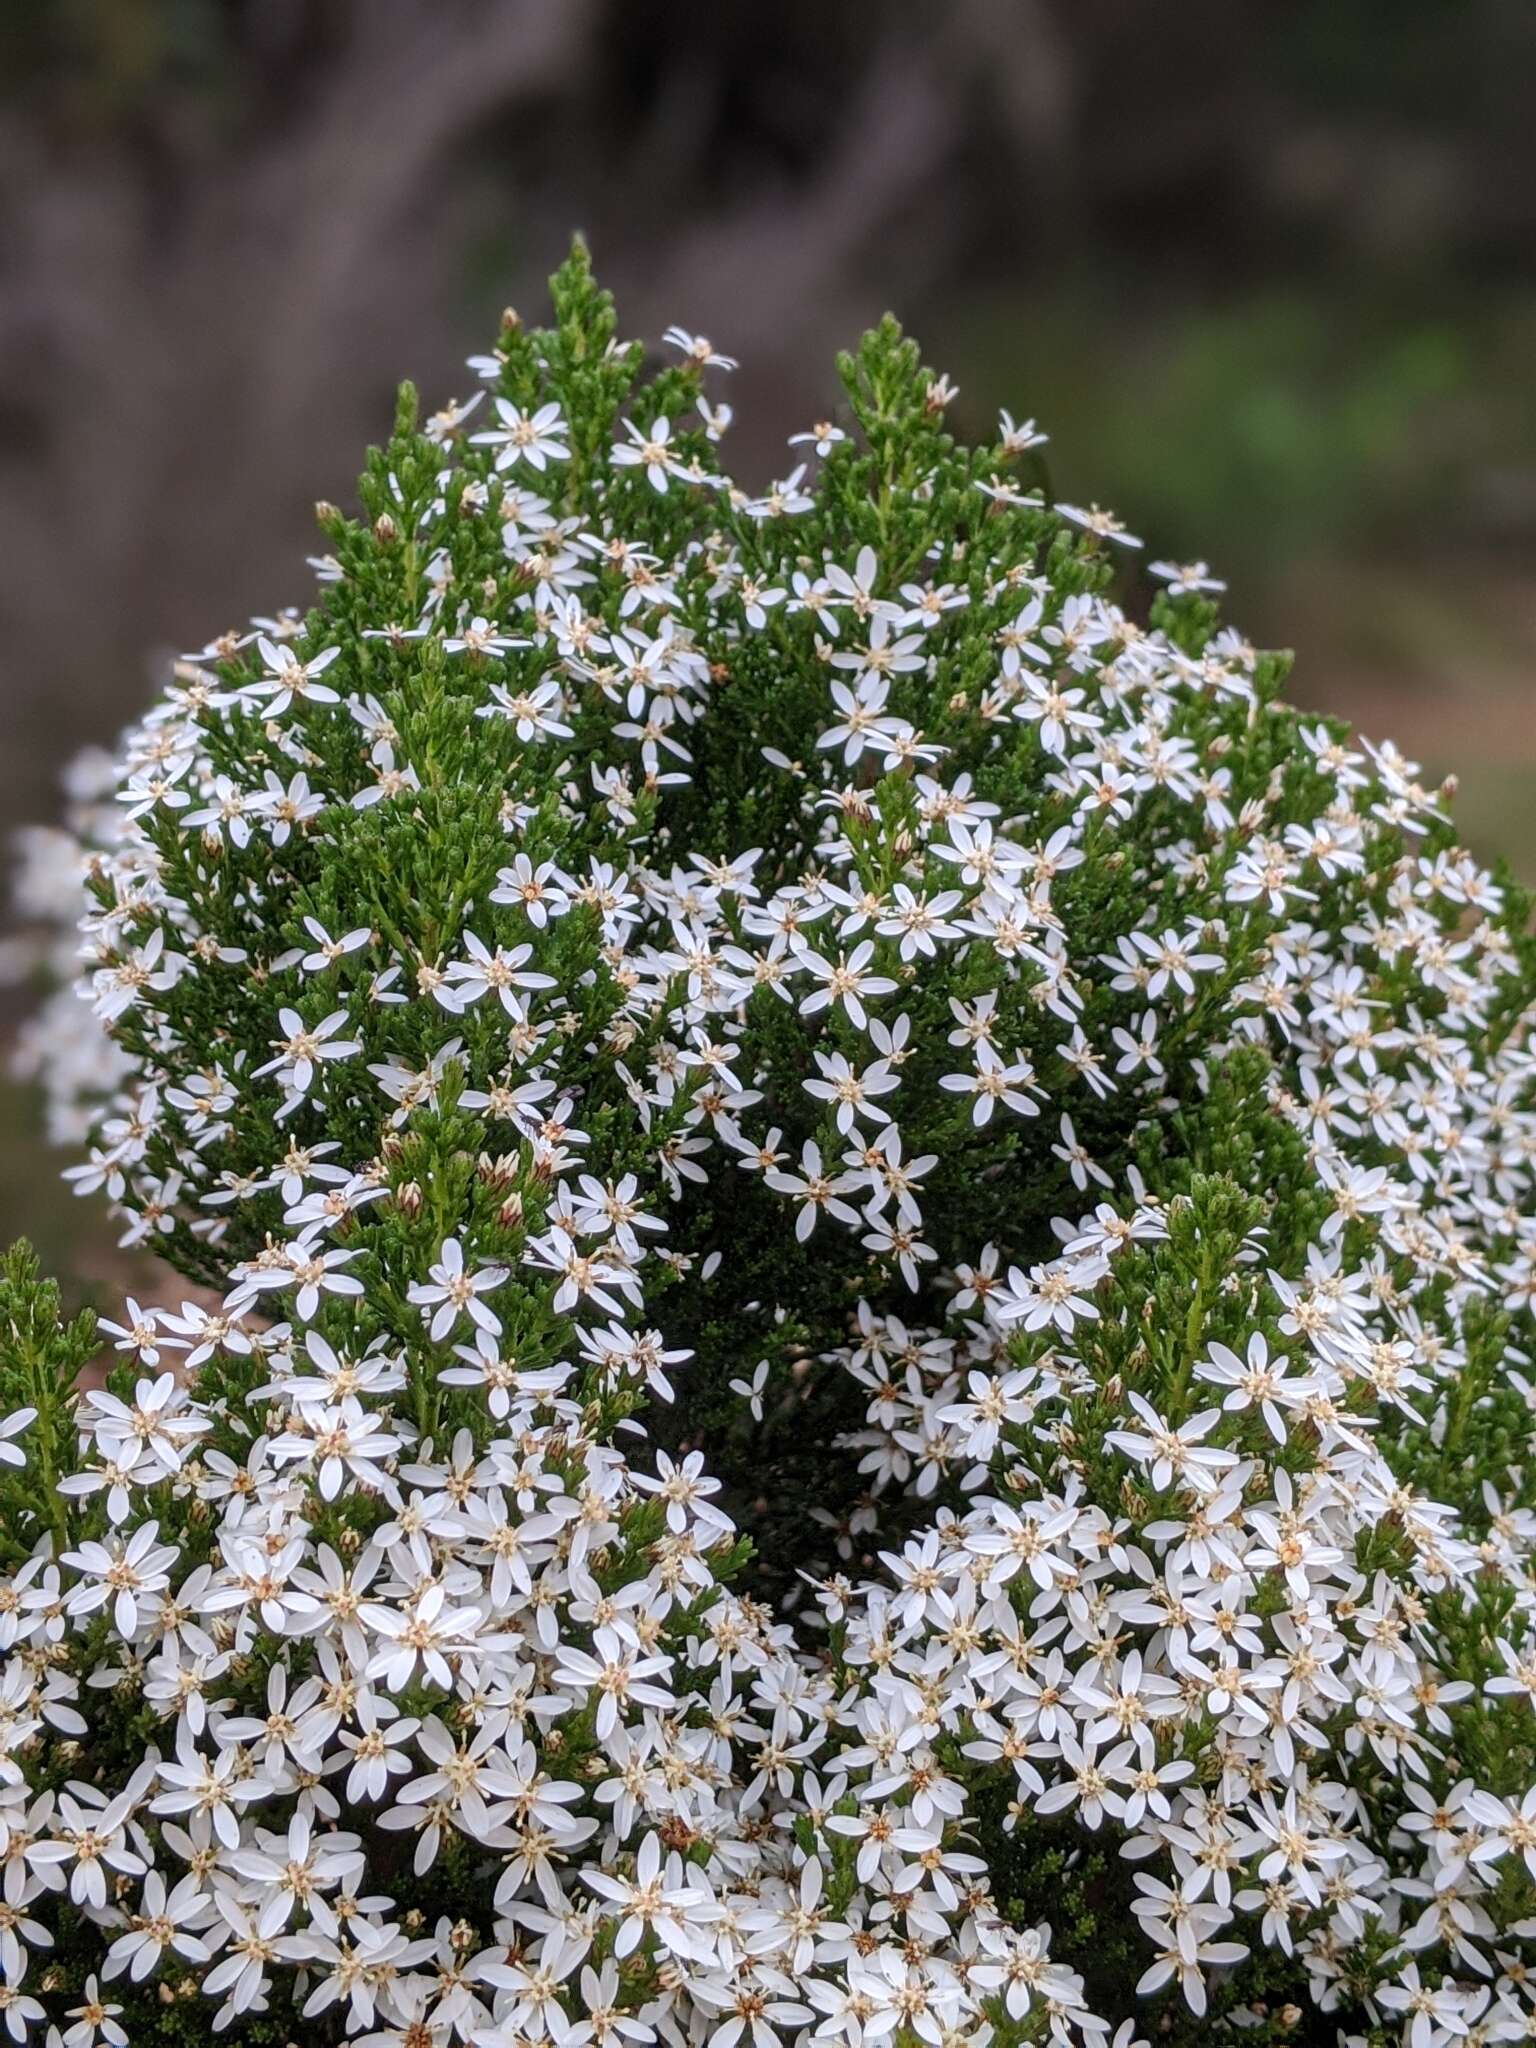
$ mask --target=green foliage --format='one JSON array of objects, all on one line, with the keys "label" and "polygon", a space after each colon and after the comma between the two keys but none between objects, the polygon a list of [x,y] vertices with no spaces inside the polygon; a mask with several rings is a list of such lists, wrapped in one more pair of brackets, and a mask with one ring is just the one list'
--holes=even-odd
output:
[{"label": "green foliage", "polygon": [[73,1395],[78,1374],[97,1349],[96,1318],[85,1310],[70,1323],[62,1320],[58,1284],[42,1278],[31,1247],[21,1241],[0,1258],[0,1417],[34,1411],[24,1433],[29,1470],[0,1462],[0,1560],[9,1570],[31,1553],[43,1528],[61,1545],[69,1526],[69,1510],[57,1490],[57,1480],[74,1469]]},{"label": "green foliage", "polygon": [[[701,342],[652,372],[577,248],[554,281],[552,328],[507,319],[481,370],[494,404],[422,418],[408,386],[349,515],[327,505],[315,605],[205,648],[126,743],[123,829],[90,862],[89,992],[131,1079],[110,1078],[85,1169],[178,1270],[223,1295],[163,1322],[198,1364],[190,1396],[143,1382],[161,1320],[121,1328],[106,1426],[71,1394],[92,1327],[66,1328],[23,1253],[6,1269],[4,1370],[42,1489],[4,1524],[22,1572],[71,1571],[68,1643],[27,1667],[102,1692],[102,1726],[28,1747],[31,1790],[129,1781],[185,1703],[151,1689],[129,1571],[108,1550],[131,1513],[215,1611],[216,1723],[271,1731],[270,1688],[309,1686],[338,1724],[380,1685],[422,1744],[524,1745],[582,1816],[567,1875],[597,1891],[657,1846],[746,1914],[819,1868],[835,1905],[947,1969],[918,1875],[861,1868],[837,1822],[985,1882],[938,1914],[1013,1957],[1077,1973],[1091,2008],[1193,2044],[1203,2014],[1279,2042],[1319,2006],[1363,2032],[1406,1969],[1390,1875],[1425,1869],[1416,1800],[1474,1769],[1481,1797],[1512,1801],[1536,1775],[1526,1670],[1536,1408],[1519,1368],[1529,1300],[1531,905],[1474,870],[1411,767],[1282,702],[1287,665],[1224,627],[1204,570],[1166,564],[1146,621],[1112,602],[1117,521],[1045,498],[1030,430],[968,447],[945,426],[951,391],[890,319],[838,362],[847,408],[817,467],[750,497],[720,471]],[[516,1845],[466,1797],[434,1843],[447,1767],[413,1803],[357,1817],[367,1870],[450,1957],[522,1942],[494,1872]],[[1191,1820],[1214,1827],[1240,1902],[1156,1904],[1142,1865],[1187,1875]],[[640,2008],[675,1989],[650,1905],[630,1903],[622,1998]],[[180,1966],[162,1958],[130,2007],[137,2040],[182,2038]],[[1498,1934],[1532,1919],[1536,1894],[1499,1805]],[[1046,2037],[1045,2006],[975,1998],[1002,2048]],[[59,1907],[60,1981],[79,1980],[101,1927]],[[1216,1942],[1210,1988],[1158,1914],[1188,1909]],[[243,1788],[264,1829],[322,1777]],[[157,1447],[131,1477],[91,1470],[118,1430]],[[302,1556],[329,1574],[294,1624],[281,1577]],[[593,1918],[593,1967],[619,1957],[608,1907]],[[288,1983],[247,2038],[297,2023]],[[1367,1903],[1312,1883],[1344,1858]],[[676,1688],[630,1692],[629,1650]],[[88,1471],[60,1494],[76,1426]],[[368,1598],[334,1584],[362,1556]]]}]

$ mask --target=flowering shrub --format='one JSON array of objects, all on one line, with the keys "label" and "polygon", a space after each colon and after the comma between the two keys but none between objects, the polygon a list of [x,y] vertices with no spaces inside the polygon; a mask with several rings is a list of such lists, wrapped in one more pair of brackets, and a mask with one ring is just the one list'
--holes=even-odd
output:
[{"label": "flowering shrub", "polygon": [[1536,1643],[1532,1581],[1533,955],[1525,897],[1476,868],[1410,764],[1280,702],[1284,666],[1220,625],[1207,571],[1156,562],[1144,617],[1114,595],[1136,542],[1105,512],[1048,502],[1032,422],[971,449],[945,431],[951,393],[889,322],[840,363],[846,420],[798,435],[793,474],[753,496],[720,470],[710,345],[678,330],[650,380],[578,252],[555,279],[552,329],[505,320],[478,397],[418,424],[411,394],[360,483],[361,518],[324,506],[316,600],[188,655],[102,785],[80,784],[89,886],[83,991],[107,1043],[39,1033],[59,1130],[90,1133],[75,1179],[190,1279],[195,1297],[103,1322],[117,1359],[103,1391],[73,1391],[91,1344],[17,1254],[0,1289],[0,1819],[5,1847],[0,2014],[13,2040],[104,2042],[447,2044],[1193,2042],[1214,2025],[1253,2041],[1497,2042],[1536,2031]]}]

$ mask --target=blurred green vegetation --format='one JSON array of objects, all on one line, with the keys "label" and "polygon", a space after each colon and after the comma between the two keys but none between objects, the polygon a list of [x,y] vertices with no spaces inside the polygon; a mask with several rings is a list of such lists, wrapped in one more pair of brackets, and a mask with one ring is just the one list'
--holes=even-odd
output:
[{"label": "blurred green vegetation", "polygon": [[24,1234],[32,1243],[44,1272],[60,1278],[71,1311],[83,1305],[104,1306],[138,1272],[138,1261],[124,1261],[114,1254],[110,1230],[97,1203],[78,1200],[58,1174],[64,1161],[47,1145],[35,1093],[11,1080],[0,1077],[0,1250]]},{"label": "blurred green vegetation", "polygon": [[[1028,308],[977,306],[971,344],[981,384],[1046,393],[1054,481],[1064,492],[1103,491],[1162,548],[1188,557],[1217,546],[1229,574],[1262,578],[1277,560],[1383,543],[1422,529],[1444,499],[1447,470],[1477,461],[1468,433],[1491,437],[1497,424],[1466,405],[1470,393],[1501,381],[1493,372],[1505,338],[1500,330],[1461,328],[1442,314],[1355,307],[1345,315],[1318,288],[1267,286],[1252,296],[1219,305],[1160,303],[1154,279],[1145,280],[1145,309],[1129,324],[1102,280],[1065,284]],[[1502,385],[1510,413],[1522,408],[1514,387]],[[1511,315],[1511,329],[1531,324]]]}]

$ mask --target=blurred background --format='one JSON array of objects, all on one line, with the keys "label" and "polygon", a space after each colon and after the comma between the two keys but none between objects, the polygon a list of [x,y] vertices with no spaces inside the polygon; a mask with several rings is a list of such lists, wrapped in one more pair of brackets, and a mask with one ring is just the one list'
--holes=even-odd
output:
[{"label": "blurred background", "polygon": [[[0,0],[0,817],[13,826],[55,814],[59,769],[80,744],[109,740],[150,691],[157,659],[305,594],[315,498],[347,499],[365,442],[387,430],[393,383],[409,373],[434,404],[473,387],[462,358],[489,343],[503,304],[542,316],[543,280],[581,227],[630,333],[653,339],[676,319],[738,356],[733,463],[746,482],[785,471],[784,439],[834,402],[831,352],[890,305],[960,386],[956,423],[984,434],[1001,406],[1042,421],[1057,491],[1115,505],[1160,554],[1209,558],[1231,584],[1230,613],[1257,640],[1299,649],[1293,690],[1461,778],[1463,831],[1536,880],[1536,11],[1527,0],[1177,0],[772,0]],[[9,1083],[0,1104],[0,1242],[25,1227],[78,1294],[134,1280],[93,1207],[63,1194],[25,1091]],[[26,998],[0,991],[0,1036]]]}]

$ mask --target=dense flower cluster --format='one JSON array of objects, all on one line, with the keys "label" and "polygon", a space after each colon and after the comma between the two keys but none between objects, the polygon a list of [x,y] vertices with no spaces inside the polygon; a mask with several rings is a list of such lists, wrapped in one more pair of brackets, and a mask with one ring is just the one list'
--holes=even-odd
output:
[{"label": "dense flower cluster", "polygon": [[[62,1332],[19,1261],[1,1286],[0,2021],[11,2038],[78,2048],[192,2039],[438,2044],[1084,2043],[1164,2039],[1508,2041],[1536,2032],[1536,1512],[1528,1342],[1536,1282],[1536,970],[1523,896],[1475,867],[1411,764],[1279,702],[1283,666],[1219,624],[1207,568],[1154,562],[1140,615],[1124,587],[1137,542],[1106,512],[1050,502],[1032,421],[967,449],[944,428],[954,394],[888,323],[841,364],[848,415],[798,436],[793,473],[753,495],[719,469],[718,352],[680,329],[648,384],[578,254],[554,281],[555,327],[505,322],[478,396],[417,426],[409,394],[352,519],[323,506],[318,598],[188,654],[113,768],[75,786],[89,885],[81,1034],[56,1003],[31,1042],[80,1188],[199,1286],[102,1324],[118,1358],[104,1390],[72,1390],[89,1332]],[[35,841],[34,901],[73,858]]]}]

